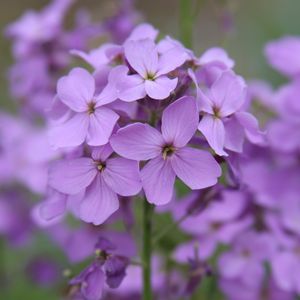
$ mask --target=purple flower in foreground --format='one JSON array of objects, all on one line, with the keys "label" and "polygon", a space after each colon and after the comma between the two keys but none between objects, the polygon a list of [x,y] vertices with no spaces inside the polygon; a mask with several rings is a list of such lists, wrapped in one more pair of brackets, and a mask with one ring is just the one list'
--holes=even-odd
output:
[{"label": "purple flower in foreground", "polygon": [[159,54],[157,47],[152,39],[145,39],[143,40],[131,40],[126,43],[124,47],[125,57],[132,69],[138,73],[124,77],[123,82],[125,86],[122,88],[122,81],[120,84],[120,91],[119,99],[126,101],[132,101],[144,98],[147,95],[154,99],[161,100],[167,98],[174,89],[177,87],[178,78],[170,79],[167,74],[179,67],[184,63],[188,56],[178,47],[174,47],[160,55]]},{"label": "purple flower in foreground", "polygon": [[70,72],[68,76],[63,77],[58,81],[57,90],[57,94],[59,98],[70,110],[71,116],[68,120],[53,127],[51,129],[49,133],[51,142],[55,147],[71,147],[80,145],[86,140],[87,144],[93,146],[97,146],[106,144],[119,117],[114,111],[103,106],[117,99],[100,97],[95,96],[95,80],[92,75],[82,68],[75,68]]},{"label": "purple flower in foreground", "polygon": [[50,168],[49,177],[49,182],[50,186],[64,194],[77,195],[82,199],[80,204],[78,213],[82,220],[98,225],[102,223],[113,213],[119,208],[118,195],[125,196],[131,196],[137,194],[141,188],[141,184],[139,176],[138,162],[122,158],[109,158],[113,151],[109,145],[104,146],[92,149],[91,157],[85,157],[74,159],[59,161]]},{"label": "purple flower in foreground", "polygon": [[146,124],[138,123],[132,124],[120,129],[110,140],[113,149],[120,155],[129,159],[144,160],[150,160],[141,172],[141,179],[148,201],[157,205],[162,205],[168,203],[172,197],[174,183],[176,175],[186,184],[192,189],[200,189],[214,185],[221,174],[221,169],[210,153],[202,150],[191,148],[186,146],[196,131],[198,122],[198,117],[196,103],[195,99],[191,97],[183,97],[168,106],[164,111],[162,117],[161,133],[156,129]]}]

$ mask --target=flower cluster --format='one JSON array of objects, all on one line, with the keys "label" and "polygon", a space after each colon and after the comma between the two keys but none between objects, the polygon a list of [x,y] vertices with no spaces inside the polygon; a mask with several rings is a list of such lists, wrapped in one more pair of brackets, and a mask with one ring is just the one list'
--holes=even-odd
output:
[{"label": "flower cluster", "polygon": [[[133,2],[124,0],[116,14],[100,23],[92,23],[83,10],[78,15],[73,29],[64,30],[64,20],[73,0],[55,0],[40,12],[28,11],[18,20],[7,27],[5,33],[13,42],[13,55],[16,61],[8,73],[13,98],[17,100],[20,108],[18,116],[0,113],[0,234],[14,247],[39,242],[34,235],[39,227],[64,255],[63,267],[71,266],[65,273],[69,287],[58,297],[73,300],[139,300],[145,294],[146,286],[150,285],[154,299],[188,299],[205,291],[205,282],[214,287],[204,295],[212,299],[212,292],[221,291],[229,300],[291,300],[300,294],[299,264],[300,250],[299,152],[300,148],[300,58],[296,55],[300,47],[300,37],[288,37],[266,44],[265,54],[270,65],[288,78],[289,82],[275,90],[266,82],[255,80],[248,82],[234,71],[235,63],[221,47],[212,47],[199,56],[172,37],[162,35],[149,23],[137,23],[141,15],[134,10]],[[38,254],[25,267],[33,281],[43,286],[57,282],[62,266],[56,261]],[[110,39],[92,50],[88,46],[91,39],[104,36]],[[143,212],[144,232],[139,228]],[[81,272],[73,272],[78,263]],[[145,246],[138,247],[143,237]],[[143,255],[138,254],[138,248],[143,248]],[[33,204],[31,198],[42,200]]]}]

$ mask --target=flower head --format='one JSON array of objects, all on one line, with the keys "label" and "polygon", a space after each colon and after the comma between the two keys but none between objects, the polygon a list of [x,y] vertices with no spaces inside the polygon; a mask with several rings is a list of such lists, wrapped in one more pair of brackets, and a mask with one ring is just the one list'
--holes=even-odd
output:
[{"label": "flower head", "polygon": [[98,225],[102,223],[113,213],[119,208],[118,195],[125,196],[130,196],[135,195],[140,191],[141,187],[138,164],[136,161],[120,158],[109,158],[113,151],[109,145],[104,146],[93,149],[90,157],[83,157],[75,159],[59,161],[54,164],[50,170],[49,178],[50,186],[62,193],[70,195],[76,195],[81,198],[78,214],[82,220]]},{"label": "flower head", "polygon": [[195,133],[198,122],[197,108],[195,99],[191,97],[183,97],[170,105],[163,111],[162,120],[161,133],[156,129],[146,124],[138,123],[132,124],[120,129],[110,140],[113,149],[120,155],[129,159],[144,160],[150,160],[143,169],[141,173],[141,179],[145,193],[149,202],[161,205],[170,201],[172,196],[174,183],[176,175],[192,189],[199,189],[214,185],[221,174],[220,167],[214,159],[208,152],[186,146]]},{"label": "flower head", "polygon": [[97,97],[95,94],[95,79],[85,70],[81,68],[75,68],[66,76],[60,79],[57,86],[57,92],[58,98],[70,109],[70,117],[62,122],[51,128],[49,133],[52,144],[56,147],[73,147],[82,144],[85,140],[89,146],[97,146],[106,144],[119,117],[114,111],[104,106],[104,105],[117,99],[113,98],[109,98]]}]

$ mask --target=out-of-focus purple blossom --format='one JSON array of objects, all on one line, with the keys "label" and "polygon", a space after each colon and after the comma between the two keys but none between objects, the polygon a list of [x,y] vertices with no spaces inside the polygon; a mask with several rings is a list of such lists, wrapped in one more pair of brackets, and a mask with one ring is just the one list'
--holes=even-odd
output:
[{"label": "out-of-focus purple blossom", "polygon": [[238,237],[233,244],[233,250],[226,252],[220,256],[218,263],[221,276],[227,279],[237,279],[246,285],[255,289],[260,286],[264,278],[264,267],[263,263],[272,258],[276,251],[276,241],[272,236],[267,233],[258,233],[249,231]]},{"label": "out-of-focus purple blossom", "polygon": [[47,287],[49,286],[53,286],[58,280],[60,276],[60,272],[59,267],[55,262],[48,258],[40,257],[42,258],[35,258],[28,264],[27,268],[27,272],[30,277],[32,281],[39,285]]},{"label": "out-of-focus purple blossom", "polygon": [[[194,240],[182,244],[177,247],[173,257],[180,262],[186,262],[188,257],[193,257],[193,253],[195,253],[195,245],[197,245],[198,256],[202,259],[206,259],[213,255],[219,244],[229,245],[239,234],[251,226],[253,222],[251,216],[243,217],[247,204],[247,200],[246,195],[241,192],[233,191],[224,191],[221,196],[221,200],[211,203],[202,213],[195,215],[191,215],[179,225],[184,231],[194,236]],[[179,201],[173,211],[173,215],[176,220],[180,219],[184,206],[186,206],[190,199],[184,199],[184,201]]]},{"label": "out-of-focus purple blossom", "polygon": [[84,50],[87,46],[89,40],[94,37],[102,34],[99,26],[90,23],[78,22],[73,30],[67,32],[64,28],[64,18],[67,12],[75,1],[71,0],[54,0],[40,12],[32,11],[28,11],[18,20],[10,25],[6,29],[6,34],[13,42],[13,50],[16,62],[11,68],[8,75],[12,94],[25,107],[20,107],[27,115],[31,119],[37,115],[45,116],[45,111],[49,108],[50,100],[55,95],[55,83],[60,73],[70,62],[69,50],[72,49]]},{"label": "out-of-focus purple blossom", "polygon": [[139,13],[135,10],[134,5],[134,0],[123,0],[116,14],[105,21],[103,25],[104,29],[108,32],[113,42],[119,43],[123,43],[128,37],[136,25],[137,21],[141,18],[140,17]]},{"label": "out-of-focus purple blossom", "polygon": [[0,236],[4,237],[14,246],[18,247],[23,246],[31,240],[31,235],[33,228],[33,224],[30,218],[30,208],[26,200],[16,192],[12,192],[8,191],[1,194],[0,199]]},{"label": "out-of-focus purple blossom", "polygon": [[[0,176],[1,182],[17,182],[22,184],[29,188],[30,191],[43,194],[46,190],[47,184],[47,179],[48,163],[58,156],[58,152],[53,151],[49,146],[48,140],[44,129],[40,129],[34,128],[26,122],[21,121],[9,115],[1,114],[0,119],[0,133],[1,139],[0,143],[1,147],[0,158]],[[9,132],[6,128],[10,128]]]},{"label": "out-of-focus purple blossom", "polygon": [[300,50],[300,38],[295,36],[287,36],[268,43],[265,48],[265,55],[268,61],[273,68],[285,75],[293,78],[300,76],[300,60],[297,54]]},{"label": "out-of-focus purple blossom", "polygon": [[126,275],[126,269],[130,262],[128,257],[115,254],[117,247],[108,240],[106,238],[100,237],[97,242],[95,247],[96,251],[96,257],[94,261],[77,276],[70,281],[70,285],[76,286],[80,289],[80,293],[85,299],[90,300],[97,300],[102,299],[104,289],[110,288],[114,289],[120,286],[121,283]]}]

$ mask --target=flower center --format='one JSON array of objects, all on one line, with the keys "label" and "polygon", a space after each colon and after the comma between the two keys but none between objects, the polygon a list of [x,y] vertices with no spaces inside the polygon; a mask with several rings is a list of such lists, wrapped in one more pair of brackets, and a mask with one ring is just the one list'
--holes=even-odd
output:
[{"label": "flower center", "polygon": [[222,227],[222,223],[220,222],[214,222],[210,224],[210,225],[212,231],[217,231]]},{"label": "flower center", "polygon": [[105,170],[106,166],[106,164],[102,162],[96,162],[98,171],[101,172],[103,172]]},{"label": "flower center", "polygon": [[248,249],[244,249],[242,252],[242,256],[247,258],[248,257],[252,256],[251,255],[251,253]]},{"label": "flower center", "polygon": [[214,116],[217,118],[220,118],[220,109],[218,107],[214,106],[213,109]]},{"label": "flower center", "polygon": [[155,79],[155,74],[153,73],[147,73],[146,80],[154,81]]},{"label": "flower center", "polygon": [[162,151],[162,155],[164,160],[168,157],[169,157],[175,152],[175,148],[171,145],[168,145],[164,146],[164,147]]},{"label": "flower center", "polygon": [[96,103],[92,101],[88,103],[88,110],[87,111],[89,115],[94,113],[95,111],[95,107]]}]

